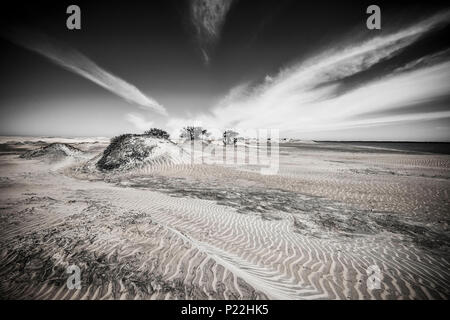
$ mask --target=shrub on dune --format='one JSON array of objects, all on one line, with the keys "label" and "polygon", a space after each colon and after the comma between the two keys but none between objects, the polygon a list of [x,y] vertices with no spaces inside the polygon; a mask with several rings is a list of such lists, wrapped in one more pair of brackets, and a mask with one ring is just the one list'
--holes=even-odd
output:
[{"label": "shrub on dune", "polygon": [[144,166],[151,165],[177,163],[182,162],[182,158],[183,150],[168,139],[168,135],[165,131],[158,129],[142,134],[125,134],[112,138],[109,146],[104,151],[102,156],[95,166],[102,171],[125,170],[129,170],[142,168]]},{"label": "shrub on dune", "polygon": [[145,132],[144,135],[150,136],[156,138],[165,139],[169,139],[170,135],[164,130],[156,128],[151,128],[151,129]]}]

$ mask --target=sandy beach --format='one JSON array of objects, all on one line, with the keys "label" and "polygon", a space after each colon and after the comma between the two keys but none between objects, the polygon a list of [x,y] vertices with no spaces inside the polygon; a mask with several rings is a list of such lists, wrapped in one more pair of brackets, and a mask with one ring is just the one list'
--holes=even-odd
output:
[{"label": "sandy beach", "polygon": [[[108,144],[108,139],[76,139],[1,137],[0,161],[0,297],[6,299],[448,299],[450,294],[450,245],[449,224],[450,156],[444,152],[434,153],[379,146],[331,143],[288,143],[280,145],[280,169],[277,175],[261,175],[257,168],[250,166],[167,164],[154,165],[143,171],[117,175],[87,169],[90,162],[101,154]],[[25,159],[19,156],[53,142],[68,143],[83,152],[69,157]],[[68,265],[77,265],[81,270],[81,290],[71,290],[66,286]],[[368,288],[369,272],[375,265],[380,271],[380,288]]]}]

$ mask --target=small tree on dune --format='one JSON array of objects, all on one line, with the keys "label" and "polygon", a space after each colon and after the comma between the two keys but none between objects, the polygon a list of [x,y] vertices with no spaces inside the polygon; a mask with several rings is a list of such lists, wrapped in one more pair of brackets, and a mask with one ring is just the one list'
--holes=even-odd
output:
[{"label": "small tree on dune", "polygon": [[164,130],[156,128],[152,128],[149,130],[145,131],[145,133],[143,134],[153,137],[163,139],[169,139],[170,135]]},{"label": "small tree on dune", "polygon": [[237,138],[239,134],[238,132],[231,130],[226,130],[223,134],[223,144],[226,145],[232,145],[230,144],[236,145],[237,141]]},{"label": "small tree on dune", "polygon": [[205,139],[203,138],[210,136],[210,133],[205,129],[204,128],[201,132],[202,141],[203,140]]},{"label": "small tree on dune", "polygon": [[201,136],[202,138],[206,135],[208,135],[208,134],[207,130],[202,128],[203,127],[188,126],[186,127],[184,127],[181,131],[180,137],[182,138],[186,138],[192,141],[200,138]]}]

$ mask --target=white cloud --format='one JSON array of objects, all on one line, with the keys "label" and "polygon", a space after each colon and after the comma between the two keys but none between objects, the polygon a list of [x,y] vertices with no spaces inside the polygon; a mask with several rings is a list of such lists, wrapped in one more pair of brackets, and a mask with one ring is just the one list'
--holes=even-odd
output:
[{"label": "white cloud", "polygon": [[47,58],[56,64],[85,78],[108,90],[113,93],[131,103],[135,104],[144,109],[154,111],[167,116],[167,110],[155,100],[141,92],[138,88],[98,66],[97,64],[81,53],[72,48],[64,47],[42,34],[30,30],[22,29],[16,29],[3,35],[13,42],[27,49],[35,52]]},{"label": "white cloud", "polygon": [[210,52],[220,38],[220,34],[228,12],[234,0],[190,0],[190,19],[195,31],[195,36],[203,56],[205,63],[209,63],[210,57]]},{"label": "white cloud", "polygon": [[126,120],[133,124],[136,128],[142,131],[144,131],[148,130],[153,127],[153,122],[151,121],[146,120],[144,117],[138,114],[132,113],[130,113],[126,115]]},{"label": "white cloud", "polygon": [[[227,128],[234,127],[254,129],[261,128],[275,128],[297,132],[310,132],[356,126],[367,126],[384,122],[412,121],[413,116],[407,114],[390,117],[387,113],[379,118],[364,118],[364,114],[370,112],[385,111],[431,100],[450,93],[450,62],[440,61],[429,63],[417,62],[416,67],[405,70],[397,70],[342,94],[338,94],[340,80],[363,71],[380,62],[396,55],[433,29],[449,23],[450,19],[450,12],[446,11],[407,28],[391,34],[379,36],[359,44],[327,51],[291,68],[284,70],[277,75],[267,77],[265,82],[252,90],[241,85],[233,89],[210,113],[197,116],[195,120],[215,128]],[[446,118],[447,114],[437,113],[427,115],[432,118],[438,115]],[[170,126],[183,122],[181,118],[170,122]],[[423,113],[419,117],[428,118]]]}]

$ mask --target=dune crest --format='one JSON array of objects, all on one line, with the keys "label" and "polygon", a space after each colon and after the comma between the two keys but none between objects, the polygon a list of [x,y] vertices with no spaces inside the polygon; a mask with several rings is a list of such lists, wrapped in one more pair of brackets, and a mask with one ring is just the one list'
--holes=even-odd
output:
[{"label": "dune crest", "polygon": [[21,155],[21,158],[27,159],[40,158],[55,158],[76,157],[82,155],[84,152],[77,148],[65,143],[52,143],[50,144],[38,149],[29,151]]},{"label": "dune crest", "polygon": [[190,159],[190,155],[183,149],[168,139],[162,139],[153,137],[146,135],[137,135],[127,134],[113,138],[110,144],[105,150],[102,157],[97,161],[96,167],[102,171],[129,171],[135,169],[141,169],[147,166],[152,166],[178,164],[189,163]]}]

